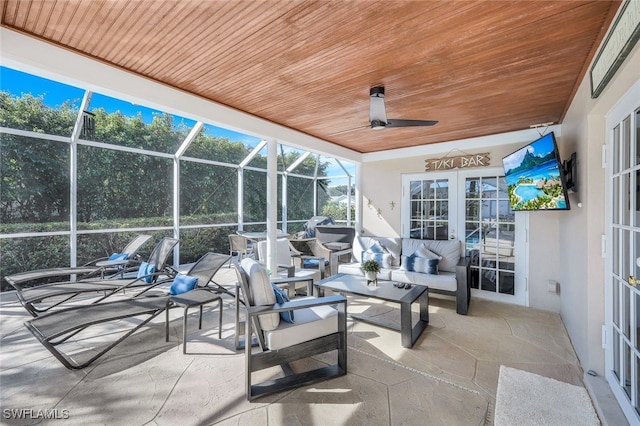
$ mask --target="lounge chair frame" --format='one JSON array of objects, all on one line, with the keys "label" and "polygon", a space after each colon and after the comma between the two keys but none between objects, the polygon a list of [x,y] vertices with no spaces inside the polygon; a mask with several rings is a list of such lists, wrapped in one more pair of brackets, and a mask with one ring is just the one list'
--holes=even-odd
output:
[{"label": "lounge chair frame", "polygon": [[[156,245],[147,262],[155,266],[156,272],[140,278],[120,279],[98,279],[68,282],[53,283],[35,287],[31,287],[16,291],[17,298],[23,306],[32,316],[36,317],[71,300],[80,295],[92,292],[105,292],[104,296],[94,302],[99,302],[112,295],[123,291],[127,288],[150,285],[144,280],[149,277],[155,282],[161,275],[175,276],[175,272],[164,268],[170,253],[178,243],[177,239],[165,237]],[[43,307],[36,305],[55,297],[61,297],[61,299]],[[123,276],[125,272],[114,275],[116,278]]]},{"label": "lounge chair frame", "polygon": [[[27,328],[50,353],[68,369],[83,369],[105,354],[163,312],[166,312],[165,323],[165,333],[168,337],[169,323],[168,310],[174,306],[169,295],[147,296],[146,292],[172,280],[162,280],[152,284],[148,288],[132,297],[126,299],[73,307],[55,311],[25,322]],[[80,332],[95,325],[127,318],[146,316],[139,324],[135,325],[119,338],[101,349],[87,360],[80,362],[74,360],[72,356],[58,349],[58,345],[62,344]],[[188,275],[198,277],[198,289],[208,288],[209,283],[215,274],[229,259],[228,255],[213,253],[207,253],[195,263],[189,271]]]},{"label": "lounge chair frame", "polygon": [[106,271],[113,270],[124,267],[136,261],[136,255],[139,250],[146,242],[152,238],[150,235],[145,235],[139,234],[123,248],[121,253],[127,255],[127,259],[115,262],[109,261],[107,257],[92,260],[81,266],[73,267],[50,268],[28,271],[9,275],[4,277],[7,282],[18,291],[22,291],[26,284],[40,279],[79,275],[78,279],[82,279],[92,277],[103,276]]}]

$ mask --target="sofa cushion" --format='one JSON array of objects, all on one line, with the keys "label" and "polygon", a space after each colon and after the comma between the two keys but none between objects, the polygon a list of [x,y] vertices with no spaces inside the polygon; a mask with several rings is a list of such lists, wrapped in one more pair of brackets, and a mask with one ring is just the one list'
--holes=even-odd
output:
[{"label": "sofa cushion", "polygon": [[413,253],[420,257],[427,259],[433,259],[442,260],[442,256],[439,255],[430,250],[426,247],[424,243],[415,251],[417,252]]},{"label": "sofa cushion", "polygon": [[442,257],[438,265],[439,271],[454,272],[461,256],[462,256],[461,246],[461,242],[457,240],[428,240],[410,239],[406,238],[402,240],[402,253],[415,253],[422,245],[434,253]]},{"label": "sofa cushion", "polygon": [[391,280],[400,282],[409,283],[427,286],[432,289],[443,290],[454,292],[457,290],[457,282],[455,274],[456,273],[444,272],[438,275],[407,271],[402,269],[398,269],[391,272]]}]

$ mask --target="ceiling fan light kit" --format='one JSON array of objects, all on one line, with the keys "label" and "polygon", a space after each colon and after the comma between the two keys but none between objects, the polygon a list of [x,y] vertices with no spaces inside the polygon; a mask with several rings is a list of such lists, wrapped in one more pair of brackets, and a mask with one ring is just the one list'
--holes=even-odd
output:
[{"label": "ceiling fan light kit", "polygon": [[375,130],[382,129],[388,127],[401,127],[424,126],[432,126],[438,123],[438,121],[430,120],[421,120],[387,119],[384,101],[385,89],[381,86],[377,86],[370,89],[370,127]]}]

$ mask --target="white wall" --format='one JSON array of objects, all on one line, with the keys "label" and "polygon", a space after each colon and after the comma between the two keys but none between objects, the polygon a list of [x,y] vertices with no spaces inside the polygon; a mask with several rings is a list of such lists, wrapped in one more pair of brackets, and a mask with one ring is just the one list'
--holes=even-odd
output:
[{"label": "white wall", "polygon": [[[424,173],[425,159],[459,155],[466,154],[489,152],[491,159],[489,167],[502,167],[502,158],[541,136],[537,130],[526,130],[507,134],[494,135],[471,140],[457,141],[404,150],[403,155],[399,155],[398,150],[388,153],[389,159],[384,159],[385,153],[368,154],[364,156],[362,186],[363,200],[363,212],[362,229],[365,235],[394,236],[401,236],[401,200],[402,174],[413,173]],[[528,265],[529,306],[560,313],[560,296],[547,291],[548,280],[560,281],[559,271],[561,267],[559,252],[559,218],[569,212],[548,212],[517,212],[518,215],[529,215],[529,235],[530,243]],[[549,130],[554,130],[561,144],[561,129],[556,125]],[[392,201],[396,207],[391,207]]]},{"label": "white wall", "polygon": [[608,85],[597,99],[590,99],[589,74],[585,76],[564,119],[562,127],[563,143],[561,147],[561,157],[577,151],[578,167],[578,192],[574,198],[582,203],[582,209],[573,209],[570,214],[559,219],[561,267],[560,271],[561,293],[561,314],[584,370],[593,370],[600,374],[604,373],[604,351],[601,346],[601,325],[605,323],[604,312],[605,280],[604,261],[601,255],[602,236],[605,232],[605,172],[602,166],[602,147],[606,142],[605,115],[640,77],[640,44],[634,48]]}]

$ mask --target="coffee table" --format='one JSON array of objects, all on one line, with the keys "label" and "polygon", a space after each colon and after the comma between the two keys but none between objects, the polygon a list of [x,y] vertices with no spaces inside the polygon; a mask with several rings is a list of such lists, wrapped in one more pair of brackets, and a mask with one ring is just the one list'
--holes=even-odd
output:
[{"label": "coffee table", "polygon": [[[411,348],[429,323],[428,302],[428,287],[414,284],[410,289],[398,288],[394,287],[392,281],[378,280],[378,287],[367,286],[366,279],[362,276],[343,274],[338,274],[315,283],[317,294],[321,297],[327,289],[339,293],[357,295],[382,300],[399,304],[401,312],[400,325],[396,323],[358,314],[350,314],[349,316],[355,319],[395,330],[400,331],[402,347]],[[414,326],[412,320],[411,307],[417,300],[419,304],[419,319]]]}]

